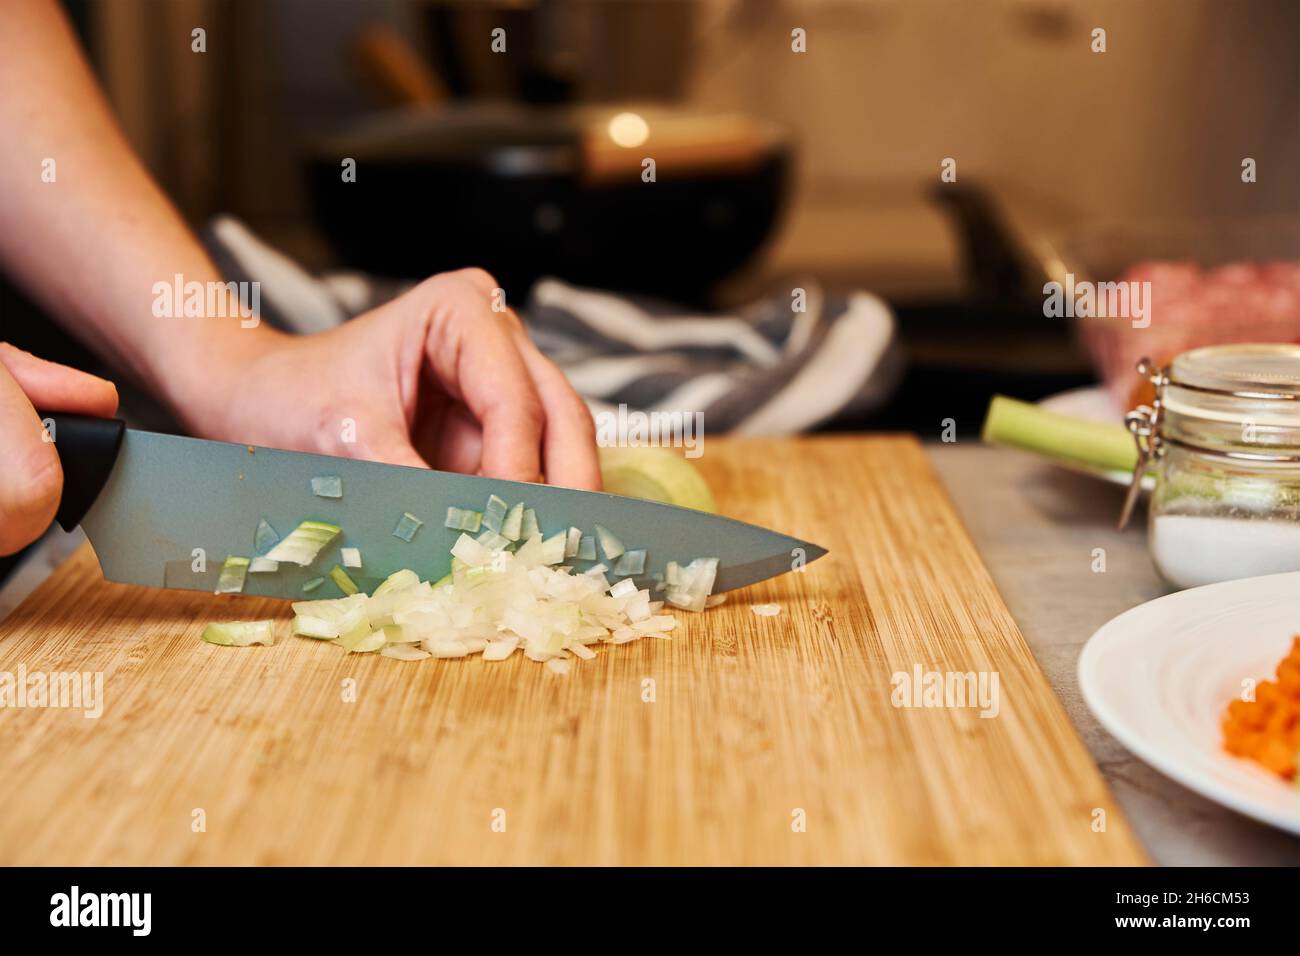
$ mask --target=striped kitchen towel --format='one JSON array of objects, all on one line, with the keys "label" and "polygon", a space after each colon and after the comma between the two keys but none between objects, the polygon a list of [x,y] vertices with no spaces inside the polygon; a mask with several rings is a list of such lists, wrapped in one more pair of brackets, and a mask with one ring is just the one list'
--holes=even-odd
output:
[{"label": "striped kitchen towel", "polygon": [[[773,435],[797,434],[841,419],[858,419],[887,400],[901,377],[903,365],[892,313],[878,297],[864,292],[826,297],[813,282],[801,282],[790,294],[768,297],[732,314],[692,314],[650,299],[576,287],[551,278],[537,282],[520,314],[538,347],[559,364],[596,415],[626,410],[700,416],[710,432]],[[259,281],[262,319],[278,327],[301,333],[321,331],[386,302],[412,285],[349,272],[313,276],[257,237],[238,220],[220,216],[203,231],[203,241],[228,281]]]}]

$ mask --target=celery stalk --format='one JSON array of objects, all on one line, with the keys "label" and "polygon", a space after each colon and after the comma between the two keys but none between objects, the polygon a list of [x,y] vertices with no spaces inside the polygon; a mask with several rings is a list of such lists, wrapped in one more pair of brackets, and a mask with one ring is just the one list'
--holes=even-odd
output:
[{"label": "celery stalk", "polygon": [[1024,450],[1066,463],[1085,466],[1103,471],[1131,473],[1137,462],[1137,450],[1132,436],[1124,425],[1089,421],[1042,409],[1038,406],[999,395],[992,399],[984,424],[982,438],[986,443]]}]

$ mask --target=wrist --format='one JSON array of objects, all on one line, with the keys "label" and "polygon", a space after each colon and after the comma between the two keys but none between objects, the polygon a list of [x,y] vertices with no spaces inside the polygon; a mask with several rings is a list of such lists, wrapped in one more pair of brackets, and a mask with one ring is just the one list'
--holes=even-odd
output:
[{"label": "wrist", "polygon": [[220,436],[224,431],[223,416],[259,359],[276,350],[290,337],[265,325],[242,327],[237,318],[203,318],[195,319],[167,320],[194,323],[182,331],[171,330],[166,348],[154,351],[149,370],[150,387],[187,431],[200,436]]}]

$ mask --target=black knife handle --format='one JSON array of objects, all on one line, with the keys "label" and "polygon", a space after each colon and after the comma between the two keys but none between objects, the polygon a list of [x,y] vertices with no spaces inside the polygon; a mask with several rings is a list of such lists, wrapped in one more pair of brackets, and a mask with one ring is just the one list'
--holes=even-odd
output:
[{"label": "black knife handle", "polygon": [[66,531],[73,530],[89,510],[107,481],[117,457],[125,432],[125,422],[118,419],[106,419],[66,413],[47,413],[37,410],[55,446],[63,470],[63,490],[55,520]]}]

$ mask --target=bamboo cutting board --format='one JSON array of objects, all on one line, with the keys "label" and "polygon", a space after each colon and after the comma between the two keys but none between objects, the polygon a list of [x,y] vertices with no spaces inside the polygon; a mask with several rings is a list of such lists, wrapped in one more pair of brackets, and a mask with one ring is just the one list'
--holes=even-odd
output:
[{"label": "bamboo cutting board", "polygon": [[[0,626],[0,671],[102,671],[105,705],[99,720],[66,710],[0,708],[0,864],[1137,864],[1144,855],[1030,653],[916,441],[900,437],[832,437],[801,440],[710,440],[701,464],[727,513],[827,545],[832,553],[806,570],[749,588],[702,615],[680,614],[673,640],[605,647],[561,677],[517,654],[505,664],[472,659],[401,662],[288,636],[288,605],[265,599],[155,590],[105,583],[88,548],[77,553]],[[998,673],[1000,712],[987,720],[968,707],[893,707],[891,674],[922,671]],[[275,647],[225,648],[199,642],[204,622],[272,616],[282,619]],[[781,605],[778,617],[758,617],[750,607],[765,601]]]}]

